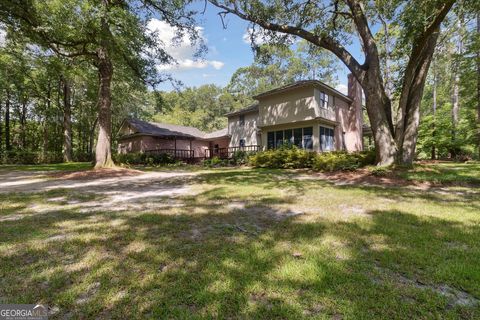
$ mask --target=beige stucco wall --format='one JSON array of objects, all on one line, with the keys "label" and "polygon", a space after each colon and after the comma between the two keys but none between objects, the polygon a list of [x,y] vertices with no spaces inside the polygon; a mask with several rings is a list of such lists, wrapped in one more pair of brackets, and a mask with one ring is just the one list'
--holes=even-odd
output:
[{"label": "beige stucco wall", "polygon": [[239,124],[239,115],[230,116],[228,119],[228,131],[230,138],[229,147],[235,147],[240,145],[240,139],[245,139],[245,145],[258,145],[260,141],[259,137],[257,133],[257,127],[258,113],[256,112],[245,113],[245,122],[243,126]]},{"label": "beige stucco wall", "polygon": [[317,105],[315,101],[314,91],[313,87],[304,87],[291,90],[262,98],[259,99],[259,127],[276,125],[301,121],[311,120],[315,119],[318,115]]}]

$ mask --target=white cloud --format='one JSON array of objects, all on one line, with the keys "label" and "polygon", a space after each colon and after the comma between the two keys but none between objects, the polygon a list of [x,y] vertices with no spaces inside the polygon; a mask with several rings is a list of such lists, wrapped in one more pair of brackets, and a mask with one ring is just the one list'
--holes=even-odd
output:
[{"label": "white cloud", "polygon": [[268,41],[268,37],[267,32],[263,29],[257,27],[257,28],[253,29],[252,27],[248,27],[244,34],[243,34],[242,38],[244,42],[245,43],[250,45],[252,41],[252,35],[254,35],[254,43],[257,45],[261,45],[267,42]]},{"label": "white cloud", "polygon": [[[177,28],[172,26],[165,22],[154,18],[148,22],[147,27],[151,32],[155,32],[157,37],[163,44],[166,52],[172,56],[178,63],[171,65],[162,65],[158,66],[158,70],[175,70],[198,69],[203,69],[207,67],[212,67],[217,70],[221,69],[224,65],[223,62],[215,60],[203,60],[195,59],[194,56],[198,48],[189,38],[187,34],[182,35],[179,39],[177,36]],[[203,28],[197,26],[197,30],[201,39],[206,43],[206,39],[203,34]]]},{"label": "white cloud", "polygon": [[160,70],[177,70],[184,69],[182,70],[193,69],[202,69],[206,68],[210,66],[217,70],[220,70],[224,65],[224,63],[220,61],[214,60],[201,60],[183,59],[181,60],[177,59],[178,63],[177,64],[169,65],[162,65],[158,66],[159,71]]},{"label": "white cloud", "polygon": [[348,94],[348,87],[346,85],[342,84],[338,84],[335,88],[337,90],[342,93],[346,95]]},{"label": "white cloud", "polygon": [[262,28],[258,27],[254,28],[248,27],[242,37],[243,42],[250,45],[252,42],[252,35],[254,35],[254,44],[259,46],[268,42],[271,40],[277,40],[276,38],[283,37],[287,37],[284,39],[292,43],[295,41],[295,37],[293,36],[282,34],[284,33],[268,31]]}]

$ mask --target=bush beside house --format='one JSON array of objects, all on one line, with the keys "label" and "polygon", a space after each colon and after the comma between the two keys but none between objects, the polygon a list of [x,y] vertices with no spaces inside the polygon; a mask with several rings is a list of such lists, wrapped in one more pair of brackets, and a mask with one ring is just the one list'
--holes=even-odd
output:
[{"label": "bush beside house", "polygon": [[259,152],[249,158],[249,164],[254,167],[267,168],[283,168],[287,169],[298,168],[310,168],[319,171],[354,170],[367,165],[373,165],[375,162],[375,155],[374,151],[367,151],[350,153],[342,151],[319,153],[311,152],[293,147],[294,148],[283,148]]}]

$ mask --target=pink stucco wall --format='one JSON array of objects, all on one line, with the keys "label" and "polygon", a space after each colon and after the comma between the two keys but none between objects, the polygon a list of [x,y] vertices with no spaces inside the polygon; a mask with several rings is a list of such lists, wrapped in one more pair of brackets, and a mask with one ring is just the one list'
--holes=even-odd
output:
[{"label": "pink stucco wall", "polygon": [[132,138],[122,139],[118,145],[118,153],[141,152],[148,150],[168,149],[187,150],[194,150],[194,157],[203,158],[206,154],[206,149],[210,148],[210,145],[219,144],[219,148],[228,147],[229,138],[222,138],[210,141],[202,140],[196,140],[174,139],[168,139],[149,136],[137,136]]}]

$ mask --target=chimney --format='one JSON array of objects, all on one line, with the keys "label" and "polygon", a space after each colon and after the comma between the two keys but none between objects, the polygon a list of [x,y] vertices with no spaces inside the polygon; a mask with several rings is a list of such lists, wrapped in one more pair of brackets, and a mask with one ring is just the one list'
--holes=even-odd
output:
[{"label": "chimney", "polygon": [[345,145],[348,151],[359,151],[363,150],[363,124],[362,101],[362,87],[353,74],[348,74],[348,95],[353,101],[349,107],[348,116],[348,122],[345,129]]}]

